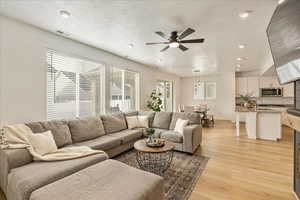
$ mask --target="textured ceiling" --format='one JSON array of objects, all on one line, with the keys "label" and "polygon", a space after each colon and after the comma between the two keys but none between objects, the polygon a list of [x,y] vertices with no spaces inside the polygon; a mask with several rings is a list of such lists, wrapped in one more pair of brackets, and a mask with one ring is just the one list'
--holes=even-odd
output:
[{"label": "textured ceiling", "polygon": [[[152,66],[158,67],[162,70],[184,76],[192,76],[192,68],[198,68],[204,74],[233,71],[238,63],[236,57],[243,57],[248,59],[241,62],[241,71],[256,70],[263,67],[270,55],[266,34],[266,29],[277,4],[277,0],[149,0],[0,0],[0,13],[36,26],[49,31],[54,32],[61,30],[69,34],[70,38],[111,52],[118,55]],[[160,54],[161,45],[151,46],[146,46],[145,42],[158,42],[164,40],[153,32],[162,31],[167,34],[174,30],[181,31],[189,26],[197,31],[185,39],[202,38],[206,39],[204,44],[186,44],[188,51],[182,52],[178,49],[170,49]],[[247,10],[254,11],[248,19],[240,19],[237,14]],[[72,16],[66,20],[59,15],[59,10],[68,10]],[[246,48],[242,50],[237,48],[238,44],[245,44]],[[134,44],[134,48],[129,48],[127,44]]]}]

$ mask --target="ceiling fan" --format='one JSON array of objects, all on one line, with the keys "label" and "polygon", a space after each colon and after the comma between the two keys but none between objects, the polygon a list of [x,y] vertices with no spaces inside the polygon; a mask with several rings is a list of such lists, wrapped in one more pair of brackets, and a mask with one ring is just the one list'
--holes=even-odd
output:
[{"label": "ceiling fan", "polygon": [[195,30],[190,28],[188,28],[184,31],[183,31],[179,36],[177,31],[175,31],[171,32],[171,35],[168,39],[167,35],[160,31],[155,32],[156,34],[169,41],[165,42],[154,42],[146,43],[146,45],[165,44],[167,44],[167,46],[163,48],[160,52],[163,52],[170,48],[178,48],[184,51],[188,50],[189,49],[182,44],[189,43],[203,43],[204,41],[204,39],[197,39],[185,40],[181,40],[183,39],[191,34],[195,32]]}]

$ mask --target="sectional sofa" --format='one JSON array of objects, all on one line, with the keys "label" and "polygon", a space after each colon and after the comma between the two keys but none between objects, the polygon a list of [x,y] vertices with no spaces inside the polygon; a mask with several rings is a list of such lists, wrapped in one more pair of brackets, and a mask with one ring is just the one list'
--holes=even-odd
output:
[{"label": "sectional sofa", "polygon": [[[53,162],[36,162],[26,149],[0,149],[0,185],[7,197],[7,200],[32,200],[63,199],[82,200],[95,199],[99,197],[106,200],[120,199],[127,200],[152,200],[159,200],[164,198],[163,179],[156,175],[137,169],[133,168],[114,160],[108,159],[132,148],[135,141],[143,138],[143,128],[128,129],[127,126],[126,116],[141,115],[147,115],[149,120],[149,127],[154,127],[156,137],[164,138],[173,142],[176,150],[193,153],[201,142],[201,134],[200,115],[193,113],[178,113],[164,112],[156,113],[144,111],[139,112],[121,113],[75,120],[61,120],[27,123],[34,133],[39,133],[51,130],[58,148],[74,145],[74,146],[83,145],[96,149],[105,151],[107,155],[100,154],[72,160]],[[185,127],[183,135],[177,133],[173,131],[176,122],[178,118],[189,120],[189,125]]]}]

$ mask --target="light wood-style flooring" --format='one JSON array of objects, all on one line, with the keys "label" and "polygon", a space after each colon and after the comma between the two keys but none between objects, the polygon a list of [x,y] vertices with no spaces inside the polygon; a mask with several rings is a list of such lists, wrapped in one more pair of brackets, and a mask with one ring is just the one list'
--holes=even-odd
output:
[{"label": "light wood-style flooring", "polygon": [[285,127],[283,133],[283,139],[277,142],[261,140],[256,140],[248,139],[245,135],[245,127],[242,128],[242,136],[238,137],[235,136],[235,128],[233,123],[228,121],[218,121],[215,128],[204,129],[202,148],[198,150],[198,154],[210,157],[206,168],[200,178],[191,196],[190,200],[295,200],[292,190],[293,147],[292,143],[293,139],[293,133],[291,129]]},{"label": "light wood-style flooring", "polygon": [[[292,193],[292,163],[293,159],[292,140],[292,130],[284,127],[284,136],[282,140],[278,142],[246,139],[244,127],[241,130],[242,136],[236,138],[234,124],[228,121],[217,121],[215,128],[207,128],[203,130],[203,141],[201,149],[198,150],[197,154],[206,156],[210,158],[204,172],[199,179],[191,196],[190,200],[296,200]],[[3,195],[0,191],[0,200],[5,200]]]}]

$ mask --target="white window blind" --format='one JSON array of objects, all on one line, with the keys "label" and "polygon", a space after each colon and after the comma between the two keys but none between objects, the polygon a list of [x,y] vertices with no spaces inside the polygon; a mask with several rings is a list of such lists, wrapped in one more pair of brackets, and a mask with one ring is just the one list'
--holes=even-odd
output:
[{"label": "white window blind", "polygon": [[67,56],[49,50],[47,53],[47,119],[51,120],[54,119],[69,119],[79,117],[92,116],[99,115],[102,110],[102,103],[105,102],[101,98],[103,91],[103,81],[104,67],[100,64],[95,63],[88,61]]}]

